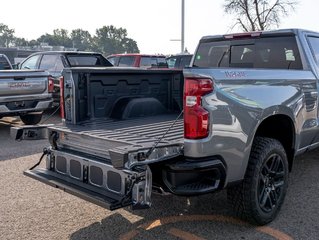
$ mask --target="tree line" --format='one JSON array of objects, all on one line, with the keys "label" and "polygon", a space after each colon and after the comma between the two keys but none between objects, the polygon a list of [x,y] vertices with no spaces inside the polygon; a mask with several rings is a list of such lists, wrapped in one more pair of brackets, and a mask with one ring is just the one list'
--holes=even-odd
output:
[{"label": "tree line", "polygon": [[112,25],[106,26],[96,29],[96,33],[92,36],[87,30],[79,29],[75,29],[70,32],[65,29],[57,29],[53,30],[53,34],[47,34],[41,35],[38,39],[29,41],[24,38],[14,36],[15,30],[10,28],[6,25],[0,22],[0,47],[21,47],[28,46],[32,48],[40,45],[40,43],[47,43],[51,46],[63,46],[67,48],[75,48],[80,51],[89,51],[100,52],[106,55],[117,53],[139,53],[139,49],[136,42],[127,36],[128,34],[126,28],[117,28]]}]

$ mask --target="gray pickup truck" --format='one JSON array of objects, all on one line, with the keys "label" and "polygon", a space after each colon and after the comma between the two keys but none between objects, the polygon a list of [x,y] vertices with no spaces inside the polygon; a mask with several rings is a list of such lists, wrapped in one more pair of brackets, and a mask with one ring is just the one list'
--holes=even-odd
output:
[{"label": "gray pickup truck", "polygon": [[27,128],[12,128],[12,135],[20,140],[47,135],[50,144],[41,158],[46,157],[46,167],[27,170],[26,175],[87,200],[110,209],[115,209],[131,205],[133,209],[151,207],[151,190],[161,193],[169,192],[178,195],[199,195],[227,188],[229,202],[238,216],[255,224],[267,224],[276,217],[284,201],[288,184],[288,174],[292,167],[295,156],[319,146],[318,108],[319,33],[294,29],[202,37],[191,62],[191,67],[183,70],[161,70],[75,68],[65,69],[64,74],[62,96],[63,123],[43,129]]},{"label": "gray pickup truck", "polygon": [[43,71],[21,70],[0,70],[0,118],[10,116],[20,116],[20,119],[26,124],[30,125],[39,123],[41,120],[43,111],[51,107],[53,99],[50,90],[53,91],[53,82],[51,82],[47,73]]}]

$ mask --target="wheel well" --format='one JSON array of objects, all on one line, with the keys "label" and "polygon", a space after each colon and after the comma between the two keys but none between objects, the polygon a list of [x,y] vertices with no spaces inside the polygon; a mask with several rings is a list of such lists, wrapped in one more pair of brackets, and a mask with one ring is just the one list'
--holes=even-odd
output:
[{"label": "wheel well", "polygon": [[294,125],[290,117],[289,117],[285,115],[275,115],[270,117],[269,117],[262,122],[259,126],[258,128],[255,136],[266,137],[272,138],[278,140],[283,146],[286,152],[288,160],[289,166],[289,168],[290,172],[292,167],[294,156],[294,152],[295,134]]}]

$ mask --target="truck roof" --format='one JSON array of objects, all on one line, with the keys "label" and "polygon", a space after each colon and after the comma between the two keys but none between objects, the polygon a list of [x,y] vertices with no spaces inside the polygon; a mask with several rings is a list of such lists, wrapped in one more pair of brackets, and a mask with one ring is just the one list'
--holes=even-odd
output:
[{"label": "truck roof", "polygon": [[94,52],[78,51],[40,51],[42,52],[38,52],[31,54],[33,55],[46,53],[44,54],[58,54],[56,53],[65,54],[100,54],[100,55],[102,54],[98,52]]},{"label": "truck roof", "polygon": [[106,57],[121,56],[141,56],[156,57],[164,57],[165,59],[165,55],[159,54],[149,54],[133,53],[123,53],[119,54],[112,54]]},{"label": "truck roof", "polygon": [[202,37],[200,40],[202,42],[214,40],[223,40],[232,38],[232,36],[239,37],[249,36],[250,35],[252,37],[261,36],[280,35],[296,35],[300,33],[301,32],[307,32],[317,34],[319,33],[314,31],[304,29],[292,28],[290,29],[285,29],[271,30],[261,31],[243,32],[233,33],[222,35],[210,35]]}]

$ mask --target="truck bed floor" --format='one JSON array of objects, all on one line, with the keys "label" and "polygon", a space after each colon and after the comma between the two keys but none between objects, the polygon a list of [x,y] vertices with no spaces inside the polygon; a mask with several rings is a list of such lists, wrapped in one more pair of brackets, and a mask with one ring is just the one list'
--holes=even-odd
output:
[{"label": "truck bed floor", "polygon": [[85,149],[88,153],[101,156],[107,158],[109,157],[108,150],[113,148],[134,145],[138,145],[142,148],[151,146],[162,137],[160,144],[166,144],[179,143],[183,142],[184,137],[183,120],[182,116],[177,120],[178,114],[171,114],[167,115],[162,115],[151,117],[139,118],[127,120],[101,119],[92,120],[90,121],[75,125],[70,124],[64,125],[56,125],[49,128],[65,135],[60,139],[60,143],[65,147],[75,150],[81,150]]}]

